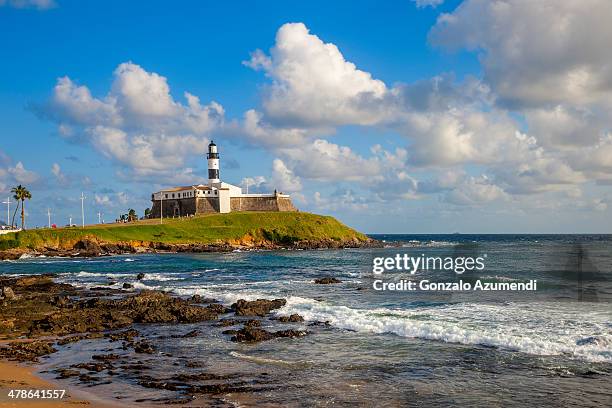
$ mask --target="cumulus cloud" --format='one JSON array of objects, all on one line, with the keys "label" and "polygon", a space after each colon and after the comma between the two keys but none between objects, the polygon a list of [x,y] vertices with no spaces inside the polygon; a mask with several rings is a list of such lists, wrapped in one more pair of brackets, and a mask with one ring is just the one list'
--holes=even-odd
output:
[{"label": "cumulus cloud", "polygon": [[506,199],[508,196],[503,189],[495,185],[486,175],[482,175],[478,177],[468,177],[462,180],[451,190],[445,196],[445,201],[453,204],[473,206],[499,200]]},{"label": "cumulus cloud", "polygon": [[66,175],[62,172],[61,167],[58,163],[53,163],[52,168],[51,166],[51,171],[56,180],[60,185],[64,185],[68,184],[68,179]]},{"label": "cumulus cloud", "polygon": [[379,121],[387,114],[383,102],[388,93],[388,89],[382,81],[373,78],[370,73],[360,70],[351,62],[346,60],[335,44],[323,42],[319,37],[310,33],[307,27],[302,23],[289,23],[283,25],[277,32],[275,44],[268,57],[260,50],[253,52],[250,60],[245,62],[246,66],[264,71],[271,82],[264,95],[263,104],[267,117],[283,125],[289,123],[306,127],[313,126],[332,126],[346,124],[371,124]]},{"label": "cumulus cloud", "polygon": [[39,178],[38,174],[32,171],[26,169],[22,162],[18,161],[15,166],[7,168],[7,173],[12,177],[14,181],[20,184],[30,184],[36,182]]},{"label": "cumulus cloud", "polygon": [[297,176],[308,178],[313,180],[330,181],[344,180],[349,181],[362,181],[369,177],[376,177],[380,172],[380,162],[375,158],[365,158],[357,154],[348,146],[341,146],[322,139],[318,139],[306,145],[298,147],[278,150],[285,159]]},{"label": "cumulus cloud", "polygon": [[433,44],[452,49],[466,48],[480,52],[486,80],[493,88],[503,102],[515,106],[529,106],[556,105],[571,101],[582,104],[609,99],[612,91],[612,55],[607,51],[612,34],[612,27],[608,21],[612,13],[612,3],[607,0],[587,0],[578,2],[571,0],[465,0],[453,13],[441,15],[430,33],[430,40]]},{"label": "cumulus cloud", "polygon": [[273,163],[271,184],[278,190],[284,192],[293,192],[300,191],[302,188],[301,179],[295,175],[293,171],[288,168],[282,160],[278,159],[274,159]]},{"label": "cumulus cloud", "polygon": [[140,177],[181,172],[191,156],[205,153],[209,133],[223,123],[225,110],[215,101],[203,106],[197,97],[189,93],[184,94],[186,104],[173,99],[166,77],[146,71],[138,65],[128,62],[119,65],[114,73],[114,78],[110,91],[103,97],[94,97],[86,86],[78,85],[68,77],[58,79],[51,100],[46,104],[37,108],[39,114],[56,122],[60,134],[68,140],[87,143],[110,159],[126,167]]}]

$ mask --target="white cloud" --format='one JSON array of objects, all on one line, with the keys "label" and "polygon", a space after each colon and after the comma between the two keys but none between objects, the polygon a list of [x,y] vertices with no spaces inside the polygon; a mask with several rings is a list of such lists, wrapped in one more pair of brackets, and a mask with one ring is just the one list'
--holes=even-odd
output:
[{"label": "white cloud", "polygon": [[282,160],[278,159],[274,159],[273,164],[272,173],[272,177],[270,183],[277,190],[283,192],[294,192],[302,190],[302,184],[300,178],[295,175],[292,170],[289,169]]},{"label": "white cloud", "polygon": [[318,139],[309,144],[294,148],[278,149],[284,160],[283,164],[287,164],[297,176],[313,180],[330,181],[344,180],[349,181],[362,181],[369,177],[376,177],[380,172],[380,162],[375,158],[365,158],[353,152],[350,147],[338,145],[322,139]]},{"label": "white cloud", "polygon": [[456,186],[445,195],[445,201],[453,204],[473,206],[494,201],[505,199],[507,198],[507,194],[498,186],[493,183],[486,175],[483,175],[478,177],[469,177],[464,179]]},{"label": "white cloud", "polygon": [[20,160],[16,165],[7,169],[8,174],[14,179],[14,181],[20,184],[31,184],[37,181],[39,177],[34,171],[27,170]]},{"label": "white cloud", "polygon": [[308,28],[302,23],[290,23],[282,25],[276,34],[276,42],[268,57],[260,49],[252,53],[250,61],[244,63],[251,68],[263,70],[272,82],[266,92],[263,102],[266,115],[271,119],[279,123],[290,123],[304,127],[338,125],[351,123],[362,124],[371,124],[380,121],[386,114],[386,110],[382,103],[388,92],[384,83],[371,77],[370,73],[360,70],[351,62],[347,61],[337,47],[331,43],[325,43],[317,36],[309,33]]},{"label": "white cloud", "polygon": [[580,104],[590,103],[609,99],[612,92],[612,55],[608,52],[612,31],[609,19],[612,14],[612,2],[605,0],[587,0],[583,1],[565,0],[465,0],[453,13],[441,15],[430,34],[431,43],[453,49],[464,48],[481,51],[481,59],[487,81],[503,101],[511,105],[526,106],[558,105],[569,101]]},{"label": "white cloud", "polygon": [[54,176],[56,180],[60,185],[64,185],[68,184],[68,179],[66,175],[62,172],[61,167],[58,163],[53,163],[52,168],[51,166],[51,171]]},{"label": "white cloud", "polygon": [[225,110],[215,102],[203,106],[197,97],[185,92],[186,105],[173,99],[166,78],[155,73],[148,72],[136,64],[129,62],[119,65],[114,73],[114,81],[108,94],[101,98],[94,97],[87,87],[77,85],[68,77],[59,78],[52,97],[47,105],[39,109],[40,113],[58,123],[60,134],[67,139],[88,143],[109,158],[133,171],[138,178],[153,175],[169,175],[184,168],[190,157],[205,153],[208,140],[207,135],[223,123]]}]

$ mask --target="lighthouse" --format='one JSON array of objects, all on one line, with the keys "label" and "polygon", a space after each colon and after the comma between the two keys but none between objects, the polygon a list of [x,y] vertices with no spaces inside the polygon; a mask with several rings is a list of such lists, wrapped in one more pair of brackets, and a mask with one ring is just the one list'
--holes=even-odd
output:
[{"label": "lighthouse", "polygon": [[216,145],[212,140],[208,146],[208,152],[207,156],[208,162],[208,172],[209,184],[218,183],[220,182],[219,169],[219,156]]}]

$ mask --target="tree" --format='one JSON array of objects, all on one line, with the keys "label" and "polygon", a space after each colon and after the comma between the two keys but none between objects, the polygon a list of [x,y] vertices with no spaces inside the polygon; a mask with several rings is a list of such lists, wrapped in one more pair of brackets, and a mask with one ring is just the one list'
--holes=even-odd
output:
[{"label": "tree", "polygon": [[152,213],[150,208],[146,208],[144,211],[144,218],[148,219],[149,218],[151,217]]},{"label": "tree", "polygon": [[138,219],[138,218],[137,214],[135,210],[130,208],[129,210],[128,208],[128,215],[127,213],[128,222],[130,222]]},{"label": "tree", "polygon": [[20,204],[21,204],[21,228],[24,229],[25,227],[25,211],[24,204],[26,199],[31,199],[32,197],[31,193],[27,189],[27,188],[21,185],[19,185],[11,189],[11,192],[14,193],[14,198],[18,204],[15,210],[12,221],[12,225],[15,226],[15,216]]}]

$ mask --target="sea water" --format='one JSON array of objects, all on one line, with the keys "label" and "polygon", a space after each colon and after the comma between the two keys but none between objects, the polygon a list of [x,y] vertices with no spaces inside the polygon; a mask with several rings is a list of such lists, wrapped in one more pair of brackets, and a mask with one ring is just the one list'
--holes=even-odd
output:
[{"label": "sea water", "polygon": [[[255,344],[234,344],[212,324],[139,326],[139,330],[153,341],[160,353],[144,359],[153,376],[185,371],[185,361],[198,362],[209,372],[237,375],[258,390],[245,396],[234,395],[235,402],[248,404],[400,406],[404,405],[533,406],[609,406],[612,402],[612,236],[601,235],[381,235],[373,237],[384,242],[385,248],[300,251],[247,251],[226,253],[129,255],[86,259],[32,258],[0,263],[1,274],[55,273],[57,280],[88,288],[103,285],[118,288],[129,282],[136,289],[157,289],[188,297],[197,294],[229,304],[239,299],[286,298],[288,303],[275,315],[300,314],[307,321],[291,325],[265,320],[262,327],[271,331],[286,328],[308,329],[310,335],[297,339],[281,339]],[[388,282],[404,280],[510,282],[537,280],[537,292],[436,292],[377,291],[373,289],[372,259],[401,253],[419,256],[486,256],[485,269],[457,275],[453,272],[430,270],[407,274],[398,271],[382,274]],[[92,392],[128,400],[154,400],[164,396],[164,391],[142,389],[135,378],[115,376],[110,384],[92,387]],[[100,350],[100,341],[87,341],[70,345],[50,357],[45,366],[48,370]],[[313,279],[332,275],[343,283],[319,286]],[[169,336],[199,328],[199,337],[178,339]],[[135,280],[139,272],[146,274],[143,280]]]}]

